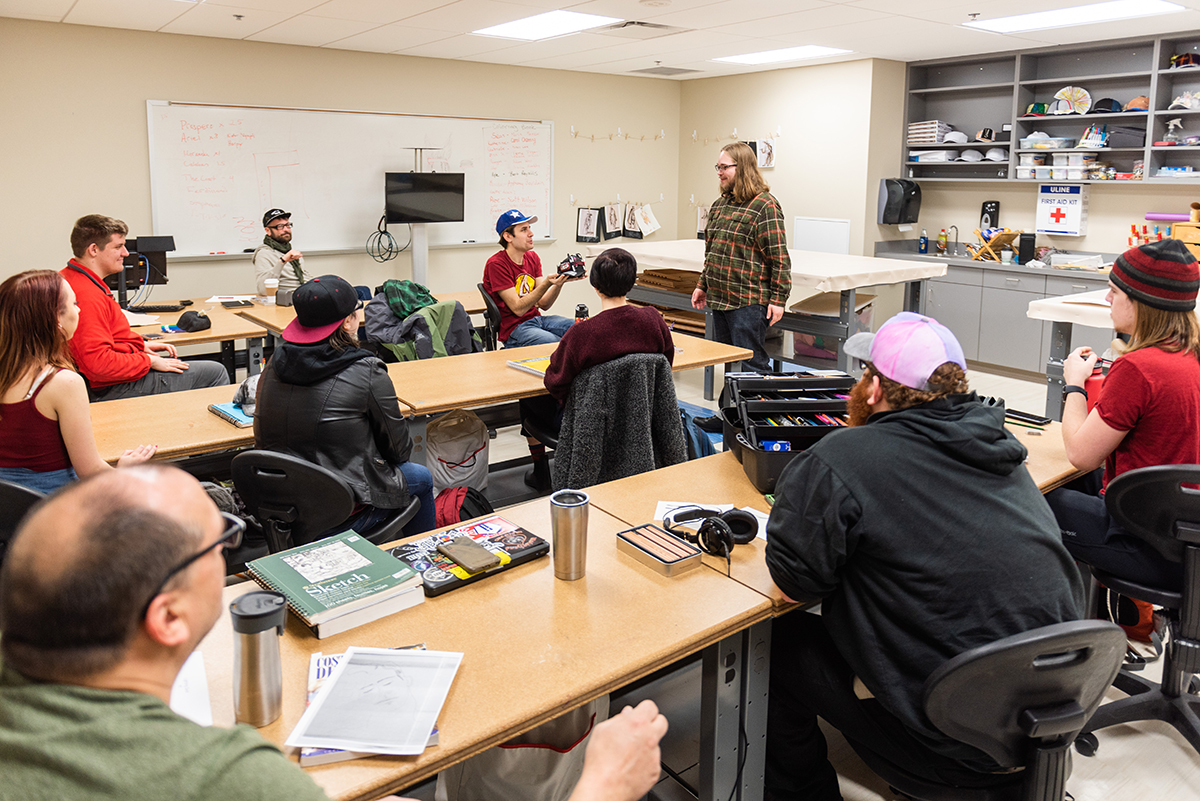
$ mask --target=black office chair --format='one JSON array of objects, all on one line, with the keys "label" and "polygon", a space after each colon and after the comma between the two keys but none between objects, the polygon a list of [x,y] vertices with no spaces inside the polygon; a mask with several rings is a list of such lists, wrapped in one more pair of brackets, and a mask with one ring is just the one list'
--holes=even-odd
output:
[{"label": "black office chair", "polygon": [[[247,507],[263,527],[270,553],[274,553],[313,541],[350,517],[356,504],[353,492],[348,483],[330,470],[290,455],[264,450],[245,450],[232,458],[231,467],[234,484]],[[401,537],[401,530],[420,510],[420,501],[411,496],[408,504],[363,537],[376,544],[390,542]]]},{"label": "black office chair", "polygon": [[1011,780],[989,788],[967,788],[936,784],[916,775],[851,741],[866,764],[899,792],[921,801],[1062,801],[1070,769],[1069,747],[1100,702],[1124,658],[1125,634],[1119,627],[1106,621],[1087,620],[1056,624],[1009,637],[959,654],[935,670],[925,682],[924,706],[927,717],[945,734],[985,752],[1003,768],[1025,768],[1011,774]]},{"label": "black office chair", "polygon": [[488,292],[483,283],[478,283],[477,286],[483,298],[485,306],[484,318],[485,320],[484,329],[481,335],[486,351],[494,351],[500,348],[498,337],[500,329],[501,316],[499,308],[495,300]]},{"label": "black office chair", "polygon": [[[1131,696],[1111,702],[1099,708],[1084,730],[1085,734],[1116,724],[1141,720],[1160,720],[1172,725],[1200,752],[1200,697],[1191,691],[1194,674],[1200,672],[1200,492],[1182,485],[1200,485],[1200,465],[1165,465],[1127,471],[1109,483],[1105,495],[1108,512],[1124,529],[1152,545],[1162,556],[1185,566],[1182,592],[1135,583],[1093,567],[1092,572],[1098,582],[1124,595],[1165,608],[1169,633],[1164,658],[1161,685],[1126,671],[1119,672],[1113,686]],[[1081,738],[1081,754],[1093,750],[1096,741]]]},{"label": "black office chair", "polygon": [[9,543],[25,515],[33,505],[45,497],[43,494],[18,483],[0,480],[0,530],[0,564],[2,564]]}]

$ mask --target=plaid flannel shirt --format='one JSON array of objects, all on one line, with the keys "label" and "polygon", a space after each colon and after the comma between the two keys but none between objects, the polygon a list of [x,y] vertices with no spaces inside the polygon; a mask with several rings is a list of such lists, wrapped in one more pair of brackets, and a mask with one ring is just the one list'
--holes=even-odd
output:
[{"label": "plaid flannel shirt", "polygon": [[731,195],[723,195],[711,206],[705,232],[705,260],[704,269],[698,285],[707,294],[707,305],[714,310],[724,311],[756,304],[786,305],[791,289],[791,263],[787,248],[783,214],[778,201],[765,190],[747,203],[735,203]]}]

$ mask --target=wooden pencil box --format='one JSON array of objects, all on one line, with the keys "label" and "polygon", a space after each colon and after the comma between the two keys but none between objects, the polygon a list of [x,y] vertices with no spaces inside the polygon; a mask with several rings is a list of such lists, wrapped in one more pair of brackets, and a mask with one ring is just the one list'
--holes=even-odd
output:
[{"label": "wooden pencil box", "polygon": [[617,547],[619,551],[627,554],[664,576],[674,576],[697,567],[701,564],[701,551],[695,546],[653,524],[646,524],[617,533]]}]

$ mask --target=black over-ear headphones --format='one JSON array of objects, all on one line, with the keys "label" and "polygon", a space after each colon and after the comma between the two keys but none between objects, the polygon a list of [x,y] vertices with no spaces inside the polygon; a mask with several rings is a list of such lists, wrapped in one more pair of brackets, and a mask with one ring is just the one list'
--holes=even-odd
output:
[{"label": "black over-ear headphones", "polygon": [[[668,531],[699,546],[703,552],[716,556],[728,557],[734,545],[750,543],[758,534],[758,519],[745,510],[735,509],[724,512],[717,512],[709,509],[684,507],[668,515],[663,522]],[[697,533],[679,524],[694,520],[703,520]]]}]

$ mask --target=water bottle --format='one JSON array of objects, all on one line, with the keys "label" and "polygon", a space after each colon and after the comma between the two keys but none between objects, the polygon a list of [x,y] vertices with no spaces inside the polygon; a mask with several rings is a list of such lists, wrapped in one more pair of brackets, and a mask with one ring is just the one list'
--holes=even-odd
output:
[{"label": "water bottle", "polygon": [[280,717],[282,707],[282,672],[279,641],[282,634],[286,612],[286,601],[280,593],[269,591],[255,591],[244,594],[231,603],[230,609],[234,633],[233,687],[236,721],[258,727],[266,726]]},{"label": "water bottle", "polygon": [[581,322],[589,317],[589,310],[586,304],[578,304],[575,311],[575,322],[577,323]]}]

